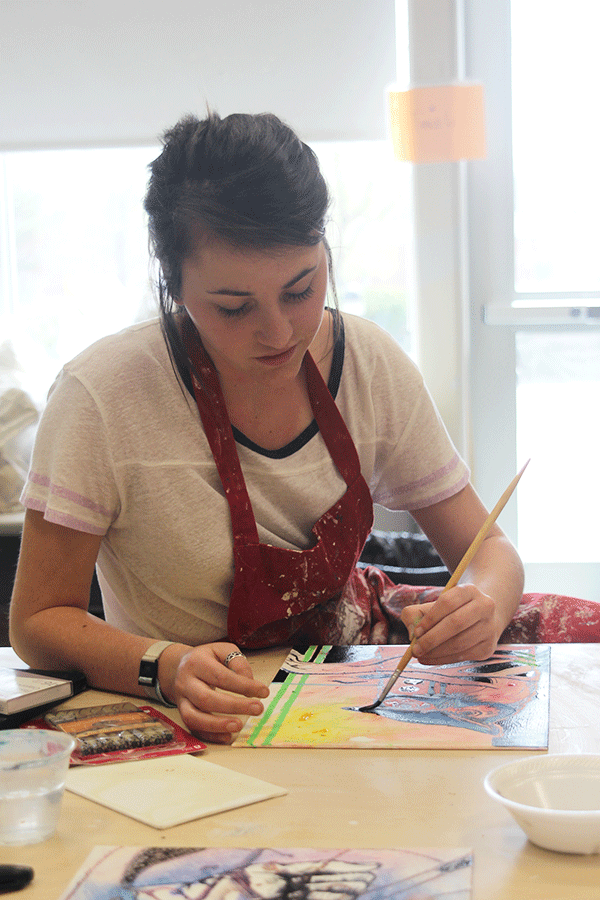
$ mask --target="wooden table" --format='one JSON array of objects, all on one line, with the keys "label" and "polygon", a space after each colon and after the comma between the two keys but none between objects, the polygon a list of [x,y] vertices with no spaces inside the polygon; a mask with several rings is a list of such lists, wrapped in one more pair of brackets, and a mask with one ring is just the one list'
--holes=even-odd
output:
[{"label": "wooden table", "polygon": [[[288,795],[159,831],[66,791],[57,833],[45,843],[18,848],[0,847],[0,860],[33,865],[36,875],[31,885],[14,896],[26,900],[57,900],[94,845],[348,848],[471,847],[474,855],[473,900],[597,900],[600,896],[600,856],[563,855],[534,847],[506,811],[490,799],[483,789],[483,777],[496,766],[527,754],[523,751],[313,750],[209,746],[204,755],[207,760],[288,788]],[[552,646],[549,753],[600,752],[600,644],[565,644]],[[286,654],[283,649],[249,654],[257,677],[269,683]],[[88,691],[68,702],[71,706],[106,702],[112,695]],[[0,662],[6,663],[12,650],[0,650]]]}]

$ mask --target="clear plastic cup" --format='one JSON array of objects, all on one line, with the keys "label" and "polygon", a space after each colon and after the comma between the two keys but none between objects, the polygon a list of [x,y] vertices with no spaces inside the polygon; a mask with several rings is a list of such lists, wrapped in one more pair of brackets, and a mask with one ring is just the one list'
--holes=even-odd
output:
[{"label": "clear plastic cup", "polygon": [[0,844],[18,845],[40,842],[50,837],[56,830],[71,753],[77,742],[69,735],[55,731],[36,729],[0,730]]}]

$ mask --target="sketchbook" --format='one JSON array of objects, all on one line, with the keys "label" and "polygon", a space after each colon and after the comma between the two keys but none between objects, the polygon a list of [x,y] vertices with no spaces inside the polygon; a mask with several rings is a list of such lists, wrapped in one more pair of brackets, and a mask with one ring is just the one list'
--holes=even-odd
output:
[{"label": "sketchbook", "polygon": [[79,673],[73,672],[63,673],[7,667],[0,667],[0,715],[7,716],[30,710],[34,711],[39,707],[53,703],[57,703],[72,696],[85,688],[85,678]]},{"label": "sketchbook", "polygon": [[404,654],[406,647],[394,645],[339,647],[327,645],[291,650],[271,685],[263,717],[248,720],[233,745],[239,747],[311,747],[445,749],[548,749],[550,648],[546,645],[503,645],[488,660],[430,667],[411,660],[380,707],[369,713],[357,711],[359,707],[375,702]]},{"label": "sketchbook", "polygon": [[97,846],[91,853],[60,900],[183,900],[217,900],[226,896],[230,900],[308,900],[315,898],[336,897],[346,900],[405,900],[409,897],[426,897],[430,900],[470,900],[472,893],[472,855],[469,849],[424,848],[384,850],[324,849],[267,849]]}]

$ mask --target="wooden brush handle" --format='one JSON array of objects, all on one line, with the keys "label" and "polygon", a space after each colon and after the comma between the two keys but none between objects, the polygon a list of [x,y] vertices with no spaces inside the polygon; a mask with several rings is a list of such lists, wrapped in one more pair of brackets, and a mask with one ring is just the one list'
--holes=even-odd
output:
[{"label": "wooden brush handle", "polygon": [[441,593],[455,586],[462,576],[483,542],[492,526],[510,498],[515,488],[530,460],[527,461],[511,482],[485,520],[470,546],[466,552]]}]

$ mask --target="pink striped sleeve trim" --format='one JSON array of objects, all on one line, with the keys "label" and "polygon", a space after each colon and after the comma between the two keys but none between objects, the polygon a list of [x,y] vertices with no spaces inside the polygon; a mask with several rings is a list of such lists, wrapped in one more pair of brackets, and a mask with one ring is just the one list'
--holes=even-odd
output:
[{"label": "pink striped sleeve trim", "polygon": [[100,536],[106,534],[106,529],[94,526],[89,523],[72,516],[49,509],[44,501],[40,501],[33,498],[25,498],[21,501],[25,507],[43,513],[46,520],[75,530]]},{"label": "pink striped sleeve trim", "polygon": [[52,483],[48,477],[40,475],[36,473],[30,473],[29,480],[33,483],[39,485],[48,489],[51,496],[56,496],[74,503],[83,508],[107,517],[112,520],[114,514],[112,510],[109,510],[85,497],[67,488]]},{"label": "pink striped sleeve trim", "polygon": [[[420,479],[398,488],[387,495],[389,499],[401,500],[403,496],[414,494],[445,477],[455,470],[460,463],[460,457],[456,453],[447,465]],[[469,480],[468,470],[458,482],[430,497],[425,497],[417,503],[407,505],[403,508],[410,509],[417,509],[425,505],[429,506],[453,495],[466,486]]]},{"label": "pink striped sleeve trim", "polygon": [[420,508],[433,505],[456,494],[468,484],[469,480],[469,474],[465,473],[458,483],[454,484],[448,489],[430,497],[425,498],[419,502],[414,504],[410,504],[406,506],[407,511],[416,510]]}]

